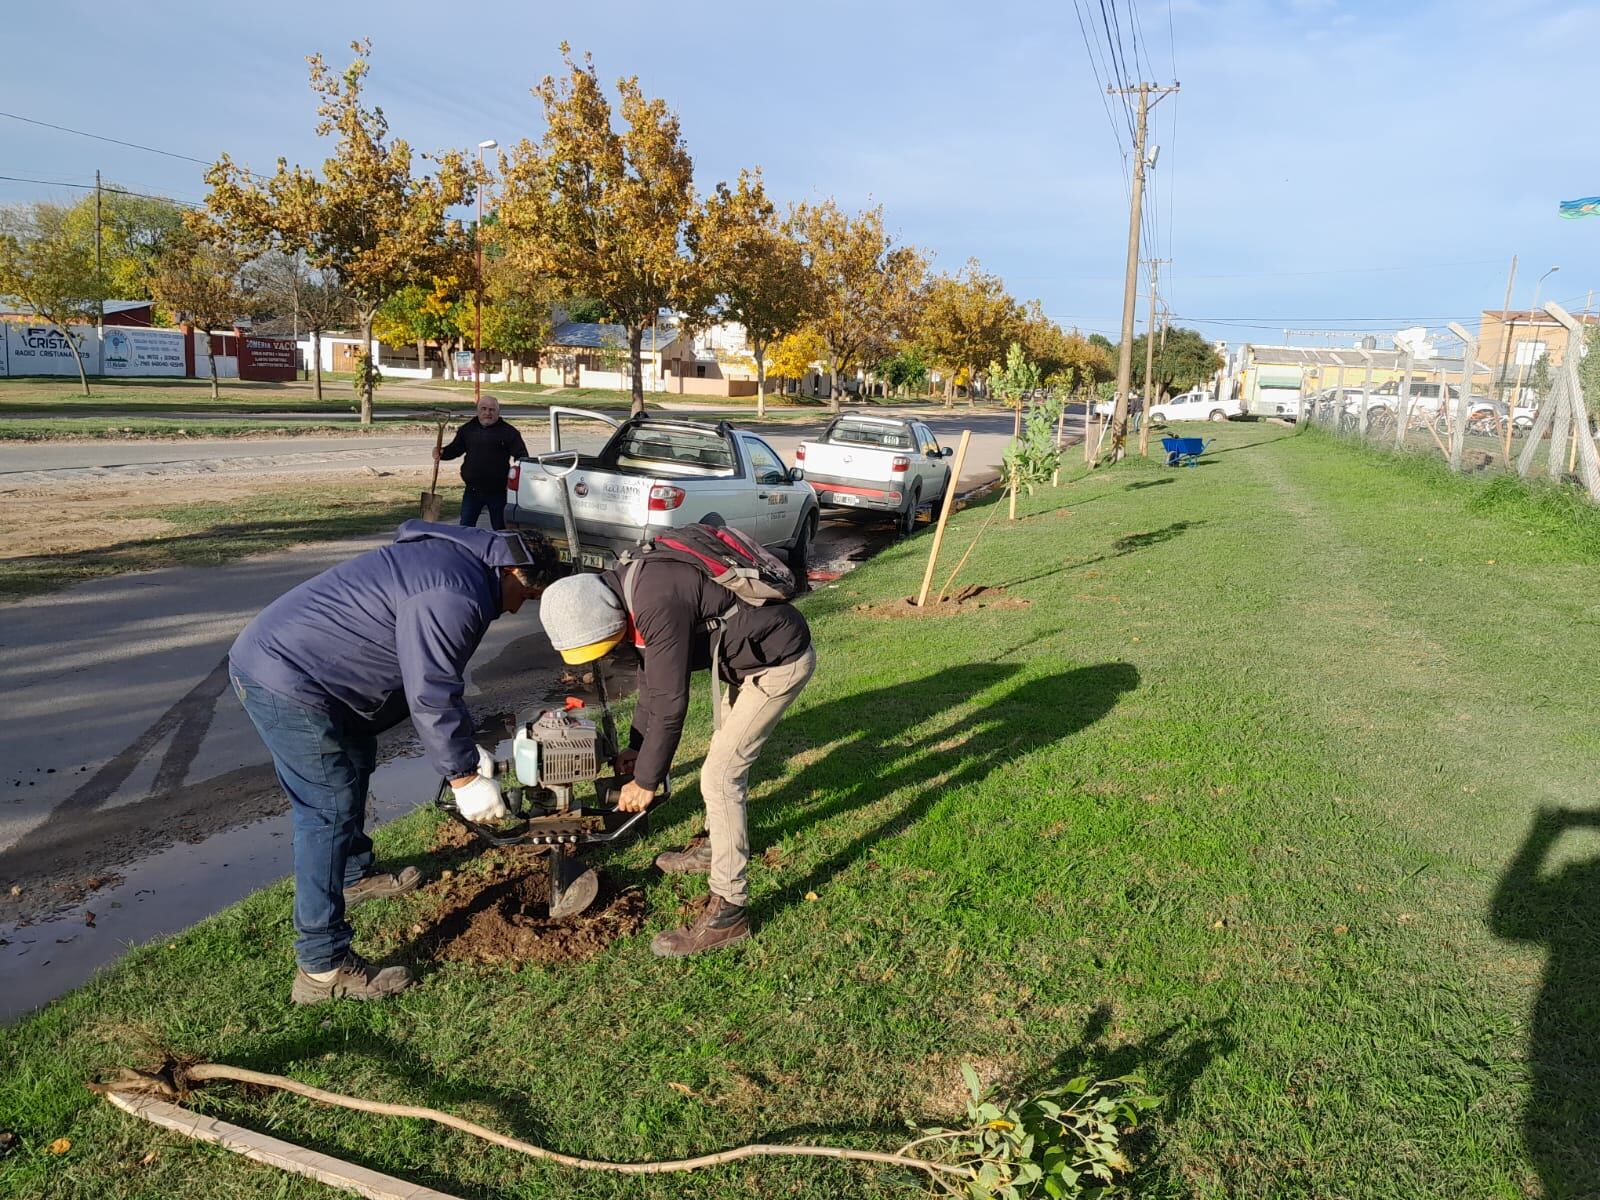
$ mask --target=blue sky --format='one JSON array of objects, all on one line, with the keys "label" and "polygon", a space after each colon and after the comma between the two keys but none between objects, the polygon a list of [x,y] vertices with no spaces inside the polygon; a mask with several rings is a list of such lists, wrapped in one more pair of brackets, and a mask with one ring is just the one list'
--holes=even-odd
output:
[{"label": "blue sky", "polygon": [[[224,150],[257,169],[277,159],[320,163],[303,56],[317,50],[341,64],[352,36],[375,41],[370,93],[417,150],[538,135],[541,115],[528,87],[559,65],[559,41],[592,51],[603,79],[630,73],[678,109],[703,188],[757,164],[780,201],[835,196],[845,204],[883,203],[891,228],[953,270],[973,255],[1066,325],[1116,333],[1126,238],[1125,158],[1108,122],[1071,0],[892,3],[815,0],[803,5],[701,0],[669,5],[592,0],[583,5],[481,0],[439,3],[287,0],[254,12],[182,0],[111,9],[88,0],[57,0],[8,11],[0,110],[207,159]],[[1571,0],[1423,3],[1389,0],[1136,0],[1147,76],[1183,89],[1153,110],[1151,139],[1162,147],[1151,188],[1166,300],[1178,320],[1230,340],[1280,341],[1283,327],[1363,329],[1467,319],[1502,302],[1510,256],[1520,255],[1516,305],[1528,305],[1536,275],[1559,263],[1543,294],[1579,308],[1600,279],[1600,219],[1560,221],[1557,201],[1600,193],[1600,123],[1585,115],[1600,38],[1600,2]],[[91,183],[96,167],[124,186],[193,200],[203,196],[199,165],[0,119],[0,175]],[[0,181],[0,202],[78,194],[59,188]]]}]

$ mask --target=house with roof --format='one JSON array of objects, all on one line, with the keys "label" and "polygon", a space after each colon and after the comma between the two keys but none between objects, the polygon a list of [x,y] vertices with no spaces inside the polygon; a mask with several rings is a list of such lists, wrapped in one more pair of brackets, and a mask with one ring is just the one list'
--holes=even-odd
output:
[{"label": "house with roof", "polygon": [[[754,361],[745,348],[743,328],[724,324],[691,334],[675,316],[664,314],[657,324],[644,332],[640,347],[643,391],[728,397],[756,394]],[[539,382],[548,386],[630,389],[633,384],[627,328],[616,324],[569,321],[558,322],[541,357]]]},{"label": "house with roof", "polygon": [[[1318,348],[1244,343],[1227,357],[1222,399],[1242,401],[1244,413],[1263,415],[1297,411],[1300,399],[1326,388],[1371,386],[1374,391],[1403,380],[1408,372],[1407,355],[1400,349],[1371,346],[1347,348]],[[1447,383],[1459,387],[1463,365],[1461,357],[1437,357],[1426,351],[1410,355],[1409,375],[1413,383],[1434,384]],[[1490,372],[1481,353],[1474,369],[1474,392],[1487,392]]]},{"label": "house with roof", "polygon": [[[1490,365],[1494,372],[1494,385],[1497,390],[1526,386],[1538,363],[1544,359],[1552,369],[1561,366],[1570,350],[1570,335],[1566,326],[1542,310],[1483,310],[1480,316],[1479,359]],[[1573,314],[1586,331],[1600,326],[1600,314]]]}]

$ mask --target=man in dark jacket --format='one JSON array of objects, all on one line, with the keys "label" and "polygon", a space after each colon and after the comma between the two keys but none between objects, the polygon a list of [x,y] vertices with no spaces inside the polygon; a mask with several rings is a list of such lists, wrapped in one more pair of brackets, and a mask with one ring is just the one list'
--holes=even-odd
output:
[{"label": "man in dark jacket", "polygon": [[465,669],[492,620],[538,595],[553,554],[533,535],[517,535],[411,520],[400,527],[395,543],[348,560],[291,589],[258,614],[233,643],[229,657],[231,684],[272,756],[280,783],[290,800],[293,831],[297,973],[291,999],[301,1005],[338,997],[373,999],[395,994],[413,983],[405,967],[373,968],[352,951],[346,908],[366,900],[411,891],[421,880],[415,866],[392,875],[374,871],[372,842],[363,831],[368,784],[375,765],[376,735],[410,715],[428,761],[454,788],[457,807],[474,820],[507,815],[463,698]]},{"label": "man in dark jacket", "polygon": [[[617,766],[635,777],[620,791],[619,808],[642,812],[666,777],[683,732],[692,672],[711,667],[711,638],[719,635],[720,682],[734,685],[735,697],[711,739],[699,774],[709,836],[655,860],[664,871],[709,874],[710,901],[691,926],[658,934],[651,948],[659,956],[682,956],[730,944],[749,937],[747,875],[750,855],[746,813],[748,772],[780,717],[810,680],[816,662],[808,626],[797,608],[785,603],[746,605],[689,562],[646,558],[609,572],[568,576],[552,584],[541,599],[541,621],[555,648],[572,664],[603,657],[629,636],[643,658],[629,749]],[[633,572],[626,586],[621,572]]]},{"label": "man in dark jacket", "polygon": [[492,528],[497,531],[505,529],[504,514],[510,459],[527,457],[528,452],[520,432],[500,417],[499,404],[494,396],[482,395],[477,402],[477,416],[460,427],[449,444],[435,453],[437,459],[450,460],[464,456],[460,474],[465,486],[460,516],[461,526],[475,527],[483,510],[487,507]]}]

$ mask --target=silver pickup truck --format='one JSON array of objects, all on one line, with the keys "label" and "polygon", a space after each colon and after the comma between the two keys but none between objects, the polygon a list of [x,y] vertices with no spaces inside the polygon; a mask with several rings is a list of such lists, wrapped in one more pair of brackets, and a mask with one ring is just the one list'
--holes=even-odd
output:
[{"label": "silver pickup truck", "polygon": [[623,551],[669,529],[713,518],[744,532],[786,557],[798,577],[804,577],[819,519],[817,499],[761,437],[723,422],[713,424],[646,415],[620,420],[590,410],[550,408],[550,452],[513,462],[509,479],[506,518],[512,526],[536,528],[550,538],[563,560],[571,560],[560,489],[566,488],[577,533],[579,561],[598,570],[612,564]]}]

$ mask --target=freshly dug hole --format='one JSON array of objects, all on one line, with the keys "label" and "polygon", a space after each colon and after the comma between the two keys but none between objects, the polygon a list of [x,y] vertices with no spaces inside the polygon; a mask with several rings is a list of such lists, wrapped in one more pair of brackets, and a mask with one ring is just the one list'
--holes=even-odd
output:
[{"label": "freshly dug hole", "polygon": [[512,848],[487,854],[488,871],[453,874],[429,887],[438,908],[418,941],[425,954],[434,959],[481,964],[560,963],[592,958],[617,938],[627,936],[642,928],[646,911],[645,897],[637,887],[615,892],[602,880],[599,900],[585,915],[554,921],[548,915],[548,855]]},{"label": "freshly dug hole", "polygon": [[982,609],[1017,609],[1030,607],[1031,601],[1006,596],[1002,588],[973,584],[963,588],[940,603],[932,596],[925,606],[917,606],[914,596],[876,605],[857,605],[854,611],[867,616],[891,618],[911,618],[945,616]]}]

